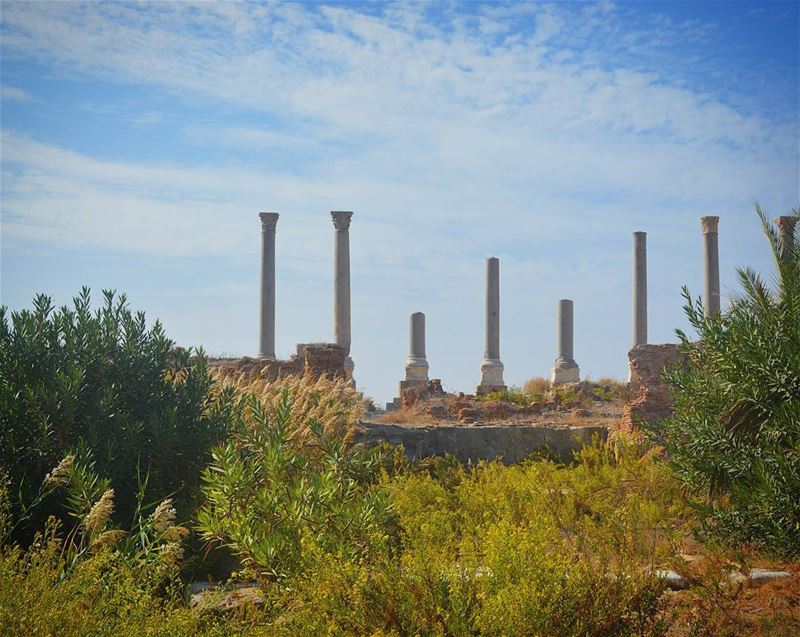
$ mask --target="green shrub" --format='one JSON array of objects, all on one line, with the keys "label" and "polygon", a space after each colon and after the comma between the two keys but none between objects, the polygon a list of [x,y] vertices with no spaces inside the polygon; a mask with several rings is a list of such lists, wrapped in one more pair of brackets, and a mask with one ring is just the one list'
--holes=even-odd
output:
[{"label": "green shrub", "polygon": [[37,513],[28,511],[48,470],[79,446],[91,453],[98,473],[109,478],[116,493],[116,511],[123,524],[129,524],[136,508],[136,486],[139,476],[149,475],[147,500],[160,500],[172,494],[186,509],[212,445],[225,437],[233,408],[230,391],[214,397],[202,352],[192,358],[189,351],[175,350],[158,321],[148,330],[143,312],[132,314],[123,295],[116,299],[113,292],[104,292],[104,304],[93,313],[88,288],[74,299],[74,307],[56,310],[48,296],[36,296],[32,309],[9,313],[0,307],[0,464],[4,469],[18,520],[31,512],[33,519],[16,527],[16,539],[32,538],[32,528],[40,528],[47,515],[60,510],[54,497],[45,497]]},{"label": "green shrub", "polygon": [[62,553],[62,541],[57,532],[58,524],[50,524],[45,532],[39,535],[26,552],[18,546],[0,546],[0,634],[9,636],[44,637],[55,635],[62,637],[93,635],[100,637],[201,635],[210,634],[214,623],[207,617],[200,617],[185,607],[182,596],[177,588],[163,590],[164,575],[174,574],[174,568],[167,573],[150,563],[145,568],[135,565],[107,547],[89,554],[66,570]]},{"label": "green shrub", "polygon": [[529,396],[524,393],[519,387],[511,387],[501,390],[485,394],[478,397],[479,400],[484,402],[497,401],[511,403],[523,406],[527,406],[531,403]]},{"label": "green shrub", "polygon": [[722,315],[706,318],[700,301],[694,301],[684,288],[686,315],[699,336],[695,342],[680,330],[678,334],[689,359],[688,368],[672,370],[665,375],[673,390],[674,416],[650,428],[657,441],[665,447],[675,471],[690,488],[707,496],[706,521],[709,528],[736,542],[755,542],[790,555],[800,555],[800,252],[796,244],[780,247],[778,235],[764,212],[756,207],[776,260],[775,290],[771,290],[757,274],[748,268],[737,271],[743,292]]},{"label": "green shrub", "polygon": [[291,598],[279,620],[286,634],[461,635],[661,635],[655,611],[661,586],[649,569],[667,559],[675,539],[684,529],[685,510],[680,501],[678,485],[654,459],[639,460],[634,453],[598,446],[586,450],[576,466],[560,466],[550,462],[534,462],[508,467],[495,463],[460,468],[444,482],[423,472],[385,478],[400,529],[400,547],[388,543],[361,560],[319,560],[312,575],[291,580]]},{"label": "green shrub", "polygon": [[[320,422],[293,422],[289,394],[286,390],[281,401],[275,408],[266,408],[255,395],[249,399],[246,417],[240,420],[230,439],[212,451],[213,460],[203,473],[202,491],[207,500],[197,513],[197,528],[205,540],[227,546],[242,559],[243,564],[260,577],[269,580],[281,580],[306,570],[310,556],[317,554],[349,560],[356,559],[368,548],[370,534],[389,524],[391,515],[385,493],[373,486],[383,465],[384,455],[380,448],[346,447],[341,437],[325,433]],[[306,441],[308,429],[312,435],[311,441]]]}]

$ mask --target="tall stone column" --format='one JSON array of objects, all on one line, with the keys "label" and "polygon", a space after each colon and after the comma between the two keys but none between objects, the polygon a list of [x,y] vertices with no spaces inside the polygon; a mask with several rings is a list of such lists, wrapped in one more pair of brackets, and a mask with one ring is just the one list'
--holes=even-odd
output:
[{"label": "tall stone column", "polygon": [[562,299],[558,301],[557,357],[552,372],[551,381],[553,385],[568,383],[579,382],[580,378],[580,370],[574,359],[573,344],[573,300]]},{"label": "tall stone column", "polygon": [[632,346],[647,344],[647,254],[646,241],[647,233],[642,231],[633,232],[633,266],[632,270],[633,284],[633,323]]},{"label": "tall stone column", "polygon": [[503,378],[504,366],[500,359],[499,336],[500,332],[499,279],[499,259],[492,257],[486,263],[485,332],[485,345],[484,358],[481,365],[481,381],[477,389],[479,395],[502,390],[506,388]]},{"label": "tall stone column", "polygon": [[410,316],[410,347],[409,356],[406,362],[405,369],[406,374],[405,380],[400,382],[399,396],[402,398],[404,390],[410,387],[427,384],[429,366],[426,358],[425,337],[425,315],[421,312],[416,312]]},{"label": "tall stone column", "polygon": [[336,344],[342,346],[345,351],[345,371],[348,381],[353,379],[354,364],[350,356],[351,340],[350,271],[349,229],[353,213],[349,211],[330,211],[335,230],[334,297],[334,339]]},{"label": "tall stone column", "polygon": [[700,219],[704,237],[704,312],[707,317],[715,316],[720,313],[720,285],[718,239],[718,216],[704,216]]},{"label": "tall stone column", "polygon": [[275,359],[275,248],[276,226],[279,214],[275,212],[259,212],[262,236],[260,284],[259,357]]},{"label": "tall stone column", "polygon": [[787,216],[780,216],[775,218],[774,221],[778,227],[779,235],[780,249],[782,254],[786,252],[788,247],[794,245],[794,239],[795,227],[799,217],[795,215],[789,215]]}]

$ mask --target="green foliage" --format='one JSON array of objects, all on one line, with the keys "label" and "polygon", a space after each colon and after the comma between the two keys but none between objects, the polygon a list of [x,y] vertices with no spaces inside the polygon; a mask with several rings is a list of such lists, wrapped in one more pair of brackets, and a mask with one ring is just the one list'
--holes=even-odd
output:
[{"label": "green foliage", "polygon": [[90,635],[105,636],[164,636],[213,634],[210,618],[198,616],[185,607],[182,597],[176,589],[163,590],[164,575],[175,577],[175,567],[169,567],[166,573],[152,564],[138,565],[125,560],[122,555],[105,547],[89,554],[74,564],[72,568],[66,569],[57,523],[51,522],[26,551],[17,546],[1,547],[0,556],[0,635],[32,637],[56,635],[63,637]]},{"label": "green foliage", "polygon": [[670,551],[671,541],[681,530],[683,513],[676,484],[656,461],[637,459],[634,453],[597,446],[584,452],[577,466],[561,466],[545,461],[508,467],[494,463],[448,469],[446,479],[416,472],[385,479],[400,527],[400,546],[385,545],[361,561],[319,560],[312,575],[291,581],[292,599],[280,616],[286,634],[465,635],[658,635],[661,629],[655,610],[660,584],[649,573]]},{"label": "green foliage", "polygon": [[[33,309],[10,313],[0,307],[0,465],[5,469],[17,519],[27,518],[14,529],[17,539],[31,538],[31,528],[39,528],[47,515],[60,510],[52,497],[38,489],[48,470],[69,453],[81,448],[90,452],[99,473],[108,477],[116,493],[116,508],[121,521],[130,522],[136,508],[135,486],[140,469],[150,474],[148,499],[158,500],[175,493],[184,501],[190,498],[211,446],[225,436],[233,407],[229,392],[214,398],[202,351],[192,359],[189,351],[175,350],[158,321],[148,330],[143,313],[131,313],[124,296],[116,298],[113,292],[104,292],[104,304],[93,313],[88,288],[74,299],[74,308],[55,309],[49,297],[40,294],[33,302]],[[41,503],[38,512],[31,509],[32,503]]]},{"label": "green foliage", "polygon": [[771,290],[760,276],[748,268],[737,271],[743,294],[733,300],[728,311],[716,317],[705,318],[701,301],[694,301],[685,289],[685,312],[699,338],[694,342],[683,332],[677,332],[689,357],[688,368],[671,370],[666,376],[673,389],[674,416],[652,427],[656,440],[666,448],[675,471],[690,488],[707,496],[706,521],[709,528],[736,542],[755,542],[790,555],[800,555],[800,252],[796,244],[780,247],[777,232],[761,209],[757,209],[776,261],[775,290]]},{"label": "green foliage", "polygon": [[485,394],[477,397],[482,402],[499,401],[525,406],[529,405],[531,402],[531,398],[518,387],[511,387],[498,391]]},{"label": "green foliage", "polygon": [[[203,492],[207,500],[197,514],[197,528],[205,540],[230,547],[260,578],[281,580],[306,569],[309,555],[334,556],[338,559],[351,560],[361,557],[368,546],[368,537],[390,523],[391,514],[385,493],[373,486],[383,464],[384,454],[380,448],[346,448],[342,438],[325,433],[319,422],[293,423],[289,395],[287,390],[275,409],[266,409],[258,398],[251,397],[248,404],[249,418],[241,419],[231,439],[212,450],[213,460],[203,473]],[[310,444],[304,442],[307,423],[312,435]]]},{"label": "green foliage", "polygon": [[575,406],[585,404],[589,402],[590,398],[580,391],[578,387],[574,385],[559,385],[552,388],[551,395],[553,400],[563,406]]}]

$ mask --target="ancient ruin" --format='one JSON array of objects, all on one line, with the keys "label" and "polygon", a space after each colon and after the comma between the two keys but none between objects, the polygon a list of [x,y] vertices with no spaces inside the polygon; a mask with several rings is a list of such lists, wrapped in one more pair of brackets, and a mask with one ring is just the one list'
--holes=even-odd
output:
[{"label": "ancient ruin", "polygon": [[720,282],[718,240],[718,216],[705,216],[700,219],[704,237],[704,311],[706,316],[717,316],[720,312]]},{"label": "ancient ruin", "polygon": [[[486,259],[485,282],[484,352],[480,380],[474,395],[446,393],[439,379],[430,380],[426,349],[425,313],[415,312],[409,316],[409,354],[405,364],[405,377],[399,382],[398,397],[386,404],[386,413],[393,412],[395,420],[384,422],[364,422],[358,438],[364,441],[389,440],[403,444],[410,456],[450,452],[461,458],[471,460],[497,458],[513,462],[545,446],[565,455],[592,436],[612,429],[635,430],[640,422],[662,419],[670,414],[670,393],[661,376],[664,370],[687,362],[678,344],[653,345],[648,344],[647,285],[647,232],[637,231],[632,234],[632,348],[629,353],[629,376],[624,408],[618,401],[613,408],[585,408],[603,400],[617,389],[580,380],[580,369],[574,357],[574,303],[570,298],[557,301],[557,354],[550,380],[550,398],[525,407],[500,400],[486,400],[487,395],[505,390],[504,367],[500,357],[500,299],[499,258]],[[349,229],[353,213],[349,211],[331,211],[335,231],[334,254],[334,344],[298,344],[296,353],[286,362],[275,358],[275,237],[278,212],[259,212],[262,230],[259,335],[259,358],[216,359],[212,365],[271,380],[294,374],[326,375],[353,380],[354,364],[350,356],[351,334]],[[705,216],[700,219],[703,232],[704,286],[704,310],[709,317],[720,313],[720,281],[718,243],[718,216]],[[796,217],[788,216],[775,218],[782,248],[793,244]],[[576,408],[561,404],[559,389],[565,388],[585,406]],[[401,418],[412,415],[425,426],[404,424]]]},{"label": "ancient ruin", "polygon": [[344,348],[345,352],[345,369],[348,380],[353,380],[354,363],[350,357],[351,339],[350,275],[349,229],[353,213],[349,211],[330,211],[335,231],[334,276],[334,339],[336,344]]},{"label": "ancient ruin", "polygon": [[664,344],[660,345],[635,345],[628,354],[631,372],[630,384],[637,393],[636,397],[626,404],[620,429],[629,432],[635,430],[642,421],[651,422],[669,417],[671,402],[670,389],[661,376],[664,371],[678,365],[685,365],[687,361],[686,356],[677,344]]},{"label": "ancient ruin", "polygon": [[632,339],[632,346],[646,344],[648,339],[647,328],[647,254],[646,241],[647,233],[642,231],[633,232],[632,304],[633,310],[632,324],[633,328]]},{"label": "ancient ruin", "polygon": [[248,379],[262,378],[266,381],[272,381],[292,375],[309,375],[313,378],[318,378],[324,375],[333,378],[346,378],[344,349],[336,344],[324,343],[314,343],[310,344],[297,344],[295,353],[287,360],[245,357],[241,358],[209,358],[209,367],[218,368],[231,375],[243,375]]},{"label": "ancient ruin", "polygon": [[558,324],[557,343],[558,347],[555,365],[552,370],[551,381],[553,385],[559,385],[567,383],[576,383],[580,381],[580,370],[574,359],[573,346],[573,300],[563,299],[558,301],[557,326]]},{"label": "ancient ruin", "polygon": [[486,260],[485,315],[485,342],[484,357],[480,367],[481,373],[481,379],[477,389],[477,394],[487,394],[502,390],[506,388],[503,378],[504,366],[500,359],[500,318],[499,259],[494,256]]},{"label": "ancient ruin", "polygon": [[271,359],[275,359],[275,248],[276,226],[279,214],[275,212],[260,212],[259,216],[261,223],[262,242],[261,247],[260,298],[259,337],[259,356]]},{"label": "ancient ruin", "polygon": [[409,340],[410,346],[409,356],[405,366],[405,379],[399,383],[399,396],[403,396],[404,390],[410,387],[427,384],[429,366],[426,358],[425,339],[425,315],[421,312],[416,312],[410,316]]}]

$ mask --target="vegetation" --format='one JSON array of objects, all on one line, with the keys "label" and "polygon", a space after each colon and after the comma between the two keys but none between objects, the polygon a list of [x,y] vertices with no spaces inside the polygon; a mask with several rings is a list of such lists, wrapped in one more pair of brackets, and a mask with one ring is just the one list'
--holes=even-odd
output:
[{"label": "vegetation", "polygon": [[626,384],[610,379],[602,379],[596,383],[587,380],[578,385],[566,385],[552,387],[549,380],[539,377],[535,377],[526,381],[521,388],[513,386],[496,392],[492,392],[478,397],[482,402],[499,401],[525,406],[537,403],[555,403],[565,406],[577,406],[588,405],[595,401],[608,402],[628,398],[630,394]]},{"label": "vegetation", "polygon": [[685,311],[699,338],[692,341],[685,333],[678,333],[690,365],[672,371],[666,376],[673,389],[675,416],[655,426],[651,432],[668,453],[671,466],[689,488],[708,497],[703,507],[705,527],[732,542],[754,542],[789,556],[800,556],[800,251],[797,245],[779,246],[779,237],[762,209],[757,209],[775,259],[774,292],[751,268],[737,271],[742,291],[724,314],[706,318],[701,301],[694,301],[685,289]]},{"label": "vegetation", "polygon": [[226,436],[233,408],[232,391],[213,392],[204,357],[174,349],[158,321],[148,330],[143,313],[131,313],[124,296],[105,291],[103,305],[93,313],[88,288],[74,299],[74,308],[55,309],[51,299],[41,294],[34,299],[32,310],[9,313],[0,307],[0,462],[13,502],[16,538],[32,537],[32,529],[41,528],[47,515],[60,512],[60,503],[52,489],[39,489],[48,471],[70,452],[93,463],[97,472],[109,479],[109,486],[114,489],[117,515],[126,525],[131,523],[137,504],[135,485],[147,483],[147,501],[173,496],[188,516],[201,470],[209,459],[209,448]]},{"label": "vegetation", "polygon": [[[690,364],[667,375],[674,388],[675,416],[650,429],[666,454],[622,437],[589,446],[566,465],[539,458],[511,466],[493,463],[464,466],[447,457],[411,463],[396,449],[354,446],[349,435],[363,408],[363,399],[344,381],[305,378],[266,383],[208,371],[203,354],[175,350],[158,323],[148,330],[143,315],[130,313],[124,300],[106,292],[103,307],[92,313],[86,289],[69,309],[55,310],[47,297],[36,297],[33,310],[0,315],[0,461],[6,474],[0,486],[0,635],[286,636],[303,635],[503,635],[685,637],[794,634],[800,622],[800,577],[754,590],[728,575],[797,555],[800,532],[800,269],[796,249],[782,249],[762,212],[778,266],[774,293],[750,270],[740,272],[744,293],[723,316],[707,318],[687,293],[687,312],[700,337],[696,342],[680,334]],[[233,580],[256,580],[261,597],[236,607],[190,606],[185,574],[211,568],[210,550],[223,545],[237,557]],[[551,399],[562,405],[622,399],[623,389],[610,381],[551,390],[545,379],[534,379],[495,398],[526,404]],[[675,569],[687,578],[690,590],[667,594],[657,569]]]},{"label": "vegetation", "polygon": [[382,450],[357,448],[346,450],[343,438],[334,434],[326,434],[320,422],[294,418],[288,390],[284,390],[281,402],[270,410],[255,396],[248,403],[249,418],[240,420],[231,438],[213,450],[213,460],[203,473],[203,492],[207,501],[197,513],[197,524],[203,539],[228,546],[259,579],[280,581],[307,570],[305,562],[309,556],[353,560],[367,553],[371,532],[386,525],[390,518],[389,504],[384,492],[369,488],[379,474],[383,458]]},{"label": "vegetation", "polygon": [[[304,440],[313,435],[310,427],[310,423],[318,423],[326,435],[346,438],[363,413],[367,401],[350,383],[343,379],[333,379],[323,376],[316,379],[309,376],[293,376],[283,379],[278,383],[266,383],[260,379],[247,379],[244,375],[232,376],[218,370],[213,370],[210,375],[220,388],[231,389],[237,396],[256,397],[260,405],[267,409],[276,408],[284,401],[287,394],[292,406],[292,421],[290,425],[293,438]],[[246,419],[254,414],[252,408],[237,412],[237,416]]]}]

